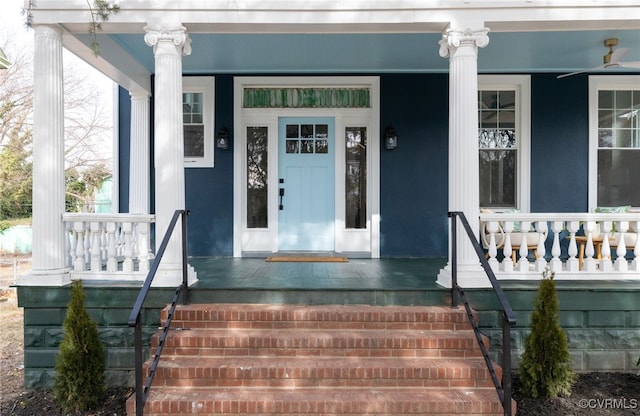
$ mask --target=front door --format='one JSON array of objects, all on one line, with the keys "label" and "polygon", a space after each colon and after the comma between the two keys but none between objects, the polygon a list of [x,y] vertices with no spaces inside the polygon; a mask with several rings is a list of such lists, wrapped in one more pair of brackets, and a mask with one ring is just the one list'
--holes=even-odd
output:
[{"label": "front door", "polygon": [[326,117],[280,117],[278,125],[278,186],[278,250],[283,251],[333,251],[335,247],[335,154],[334,119]]}]

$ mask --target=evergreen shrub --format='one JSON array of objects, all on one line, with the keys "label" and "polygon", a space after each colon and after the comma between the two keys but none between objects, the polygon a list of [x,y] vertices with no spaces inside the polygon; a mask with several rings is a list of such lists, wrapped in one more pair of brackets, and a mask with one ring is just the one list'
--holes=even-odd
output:
[{"label": "evergreen shrub", "polygon": [[524,394],[534,398],[545,397],[569,396],[575,380],[572,361],[568,347],[567,337],[559,322],[559,305],[554,278],[554,273],[546,269],[543,274],[534,303],[534,308],[531,318],[530,331],[525,340],[525,350],[521,358],[519,369],[519,374]]},{"label": "evergreen shrub", "polygon": [[66,411],[84,411],[96,407],[102,400],[106,390],[105,379],[105,350],[100,340],[96,322],[90,318],[85,306],[85,298],[81,281],[74,281],[71,286],[71,296],[63,326],[64,336],[60,346],[55,368],[56,374],[54,381],[53,393],[59,405]]}]

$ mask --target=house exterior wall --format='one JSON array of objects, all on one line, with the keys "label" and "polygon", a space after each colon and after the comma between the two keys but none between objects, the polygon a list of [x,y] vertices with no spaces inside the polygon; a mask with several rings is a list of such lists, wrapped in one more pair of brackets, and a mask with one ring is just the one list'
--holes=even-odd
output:
[{"label": "house exterior wall", "polygon": [[[380,237],[381,257],[447,257],[448,129],[448,74],[380,74],[380,132],[392,123],[399,135],[399,146],[394,150],[381,149],[380,158],[381,174],[380,183],[381,207]],[[588,76],[582,75],[560,79],[554,74],[531,74],[531,212],[587,212],[588,206]],[[233,256],[233,151],[215,149],[214,168],[186,168],[186,206],[190,211],[188,235],[190,256]],[[216,75],[215,131],[223,126],[228,127],[233,141],[233,75]],[[121,159],[120,186],[121,209],[125,211],[128,203],[128,94],[121,94],[120,155]]]}]

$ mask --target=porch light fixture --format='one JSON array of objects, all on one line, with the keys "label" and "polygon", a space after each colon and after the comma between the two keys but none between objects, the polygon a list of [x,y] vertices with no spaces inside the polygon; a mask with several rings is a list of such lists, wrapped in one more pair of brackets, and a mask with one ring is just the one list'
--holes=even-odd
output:
[{"label": "porch light fixture", "polygon": [[397,134],[393,126],[391,125],[387,127],[385,135],[385,145],[386,149],[392,150],[396,148],[398,139]]},{"label": "porch light fixture", "polygon": [[227,150],[229,147],[229,138],[228,129],[225,127],[221,127],[216,136],[216,147],[219,149],[223,150]]}]

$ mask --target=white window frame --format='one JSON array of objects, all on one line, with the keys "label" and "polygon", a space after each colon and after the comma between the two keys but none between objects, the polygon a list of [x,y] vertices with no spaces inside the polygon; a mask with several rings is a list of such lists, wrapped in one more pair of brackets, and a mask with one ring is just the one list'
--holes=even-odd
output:
[{"label": "white window frame", "polygon": [[214,167],[214,116],[215,78],[210,76],[189,76],[182,78],[182,85],[183,93],[203,93],[203,113],[204,135],[204,157],[184,157],[184,168],[191,168]]},{"label": "white window frame", "polygon": [[[590,213],[597,207],[598,173],[598,90],[635,90],[640,89],[640,75],[593,75],[589,77],[589,147],[588,178],[588,208]],[[632,207],[632,211],[640,211],[640,207]]]},{"label": "white window frame", "polygon": [[[478,75],[478,91],[489,90],[514,90],[516,94],[516,100],[517,110],[515,115],[516,121],[517,158],[516,187],[516,209],[525,212],[530,212],[530,160],[531,152],[530,148],[531,120],[531,77],[528,75]],[[501,211],[505,209],[497,209],[497,211]]]}]

